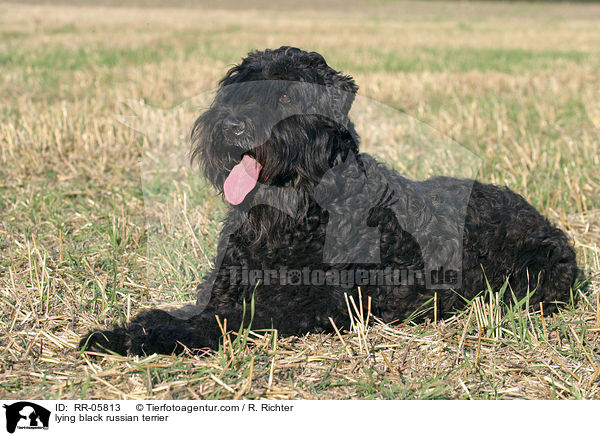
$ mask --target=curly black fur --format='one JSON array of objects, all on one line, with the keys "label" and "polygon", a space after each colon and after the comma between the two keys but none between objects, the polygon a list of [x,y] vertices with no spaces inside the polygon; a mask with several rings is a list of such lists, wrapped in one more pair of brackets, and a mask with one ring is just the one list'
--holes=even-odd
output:
[{"label": "curly black fur", "polygon": [[[228,327],[237,330],[243,322],[244,305],[253,297],[256,309],[251,327],[255,329],[276,328],[282,336],[332,330],[331,318],[340,327],[349,327],[344,292],[356,297],[357,289],[338,284],[256,283],[242,281],[241,275],[231,275],[231,267],[252,270],[311,270],[357,272],[359,268],[396,269],[427,272],[439,265],[455,265],[458,270],[455,289],[434,289],[418,280],[411,283],[380,283],[362,286],[363,301],[372,297],[372,313],[387,322],[406,319],[417,311],[416,319],[433,318],[433,306],[428,304],[436,292],[437,318],[448,316],[486,288],[486,281],[497,291],[508,279],[510,286],[504,299],[521,298],[534,289],[529,303],[537,308],[541,301],[549,314],[558,302],[567,300],[578,272],[575,254],[566,235],[536,211],[524,198],[508,189],[472,181],[440,177],[421,182],[410,181],[358,150],[359,139],[348,116],[357,87],[352,78],[330,68],[320,54],[284,46],[275,50],[255,51],[227,73],[211,107],[197,119],[192,131],[193,159],[199,163],[210,182],[222,193],[225,180],[245,154],[262,164],[257,186],[240,205],[230,208],[219,243],[216,267],[199,287],[198,310],[189,310],[188,317],[156,310],[141,313],[126,327],[87,335],[80,345],[107,348],[123,354],[174,353],[188,349],[217,348],[221,334],[214,316],[228,320]],[[367,265],[346,261],[344,255],[358,248],[359,255],[370,256],[380,252],[379,261]],[[330,259],[324,260],[326,240],[334,221],[343,237],[333,241]],[[379,244],[363,244],[368,232],[379,230]],[[367,210],[367,225],[352,227]]]}]

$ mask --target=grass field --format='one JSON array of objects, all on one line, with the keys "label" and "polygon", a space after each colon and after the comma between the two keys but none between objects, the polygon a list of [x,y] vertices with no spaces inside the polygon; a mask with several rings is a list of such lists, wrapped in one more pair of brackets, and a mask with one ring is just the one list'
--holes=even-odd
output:
[{"label": "grass field", "polygon": [[[219,6],[218,2],[179,1],[179,7],[162,8],[157,0],[135,0],[126,8],[108,0],[99,8],[91,2],[71,0],[58,5],[0,3],[0,383],[0,398],[59,399],[126,399],[265,398],[275,399],[424,398],[591,398],[600,399],[600,4],[438,2],[336,1],[317,11],[318,2],[281,2],[272,10],[266,1]],[[510,187],[523,195],[571,235],[590,283],[574,290],[574,299],[556,316],[543,318],[538,308],[500,306],[495,299],[500,289],[488,289],[465,310],[449,320],[424,325],[364,323],[365,315],[353,313],[356,322],[351,332],[280,339],[274,331],[227,335],[220,351],[207,357],[155,355],[143,358],[82,354],[76,348],[80,334],[126,320],[141,308],[192,301],[195,286],[209,266],[225,205],[192,171],[181,177],[165,178],[153,220],[148,219],[150,195],[145,190],[142,157],[152,140],[116,120],[125,100],[143,101],[149,107],[169,109],[213,89],[225,70],[251,49],[292,45],[321,52],[332,66],[354,76],[365,100],[380,102],[456,141],[482,161],[476,177]],[[389,130],[358,120],[359,132],[367,144]],[[396,164],[411,176],[419,175],[417,168],[398,157]],[[180,123],[191,123],[194,113],[185,113]]]}]

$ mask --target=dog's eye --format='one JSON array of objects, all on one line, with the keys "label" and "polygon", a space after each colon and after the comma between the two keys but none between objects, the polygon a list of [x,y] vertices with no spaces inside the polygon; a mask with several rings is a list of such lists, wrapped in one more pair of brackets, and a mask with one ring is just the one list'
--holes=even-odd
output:
[{"label": "dog's eye", "polygon": [[287,94],[283,93],[279,98],[279,102],[285,104],[290,103],[291,101],[291,99]]}]

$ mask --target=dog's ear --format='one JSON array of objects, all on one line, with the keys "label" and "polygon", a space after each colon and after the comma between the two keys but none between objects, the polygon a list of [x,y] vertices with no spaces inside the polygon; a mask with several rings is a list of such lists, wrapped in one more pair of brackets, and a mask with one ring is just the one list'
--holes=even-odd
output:
[{"label": "dog's ear", "polygon": [[340,99],[341,109],[344,114],[348,114],[356,95],[358,88],[354,80],[351,76],[338,73],[334,76],[333,82],[333,86],[340,91]]},{"label": "dog's ear", "polygon": [[326,86],[327,86],[334,101],[336,108],[343,116],[347,115],[351,107],[358,89],[358,87],[351,76],[342,74],[329,66],[326,62],[322,55],[316,52],[310,52],[308,55],[312,67],[316,67],[324,77]]},{"label": "dog's ear", "polygon": [[342,73],[337,73],[334,77],[333,82],[333,86],[345,92],[355,95],[358,90],[358,86],[355,82],[352,76],[346,75],[340,74]]},{"label": "dog's ear", "polygon": [[253,69],[247,65],[246,58],[243,62],[235,66],[228,70],[224,77],[218,82],[221,87],[244,81],[245,78],[253,72]]},{"label": "dog's ear", "polygon": [[351,76],[342,74],[329,66],[322,55],[316,52],[310,52],[308,55],[312,67],[316,67],[323,71],[326,71],[328,86],[333,86],[345,92],[356,94],[358,87]]},{"label": "dog's ear", "polygon": [[327,85],[330,94],[334,104],[335,110],[343,117],[347,116],[350,109],[354,101],[358,87],[351,76],[342,74],[333,70],[331,70],[335,73],[331,75],[331,81]]},{"label": "dog's ear", "polygon": [[219,81],[219,85],[224,86],[245,81],[249,76],[260,70],[260,59],[268,50],[263,52],[259,51],[252,51],[247,54],[247,56],[242,59],[240,63],[229,69],[223,78]]}]

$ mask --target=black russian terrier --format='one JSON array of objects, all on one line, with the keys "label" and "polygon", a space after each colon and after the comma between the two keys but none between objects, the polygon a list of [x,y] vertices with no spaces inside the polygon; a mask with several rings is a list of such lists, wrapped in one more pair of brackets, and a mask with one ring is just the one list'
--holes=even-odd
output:
[{"label": "black russian terrier", "polygon": [[[346,294],[356,298],[360,287],[363,305],[370,297],[371,313],[386,322],[440,318],[451,315],[488,287],[496,291],[503,289],[506,303],[527,297],[532,308],[543,302],[545,313],[555,311],[557,303],[568,299],[578,272],[575,253],[565,233],[553,225],[522,197],[511,190],[470,180],[439,177],[420,182],[410,181],[359,150],[359,140],[348,114],[358,88],[352,78],[331,68],[320,54],[283,46],[274,50],[254,51],[224,75],[212,106],[196,120],[191,135],[193,160],[198,162],[209,180],[231,205],[219,240],[215,267],[199,287],[197,304],[171,312],[156,310],[142,312],[125,327],[88,334],[80,343],[86,349],[108,349],[123,354],[174,353],[205,348],[218,349],[221,334],[216,315],[232,330],[251,324],[252,329],[277,329],[282,336],[332,331],[332,319],[339,328],[349,328]],[[250,315],[250,300],[255,308]]]}]

